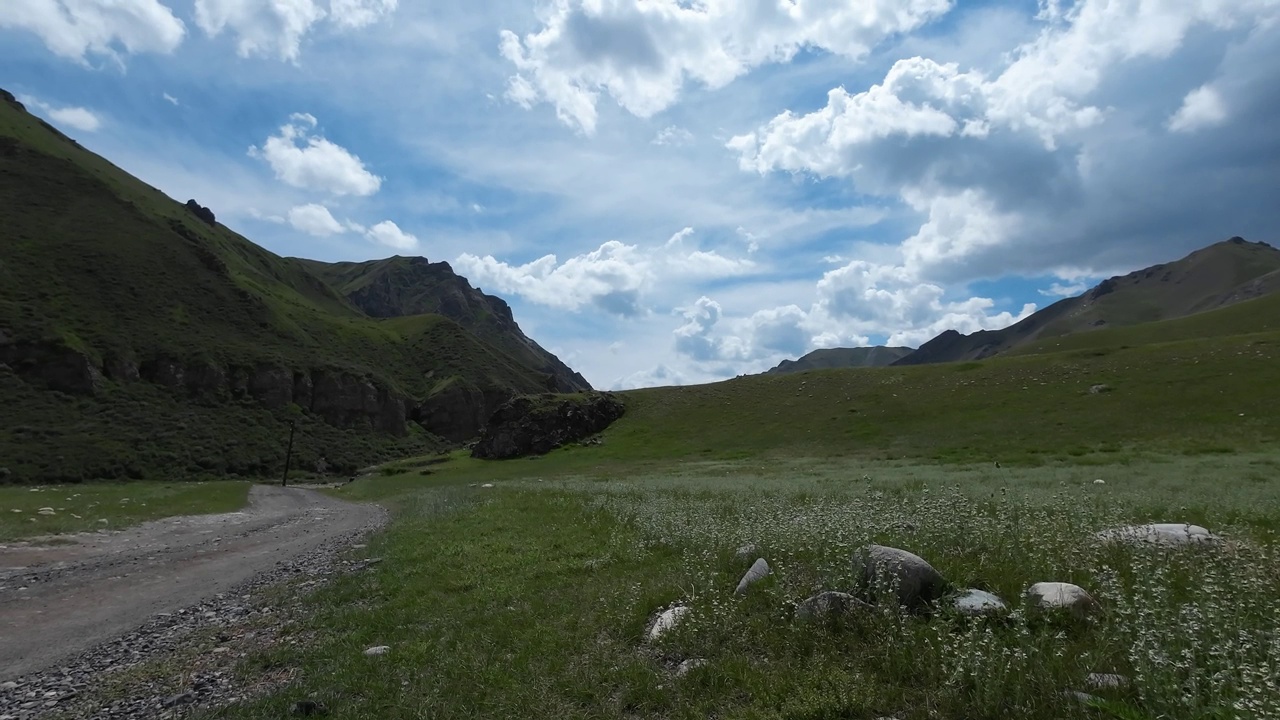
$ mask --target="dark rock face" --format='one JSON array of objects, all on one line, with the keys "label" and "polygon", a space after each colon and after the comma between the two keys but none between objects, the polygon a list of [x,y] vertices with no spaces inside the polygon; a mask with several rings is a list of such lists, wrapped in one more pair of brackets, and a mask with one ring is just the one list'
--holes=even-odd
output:
[{"label": "dark rock face", "polygon": [[0,332],[0,362],[8,366],[20,377],[27,381],[54,390],[71,394],[92,395],[96,393],[105,379],[96,364],[79,352],[60,344],[47,342],[13,342]]},{"label": "dark rock face", "polygon": [[472,453],[473,457],[488,459],[501,459],[543,454],[568,443],[580,440],[602,431],[625,413],[625,405],[611,392],[558,399],[553,395],[516,397],[505,403],[493,414]]},{"label": "dark rock face", "polygon": [[202,221],[211,226],[216,226],[216,219],[214,213],[208,208],[200,205],[194,199],[190,199],[186,202],[185,206],[189,211]]},{"label": "dark rock face", "polygon": [[483,390],[466,381],[454,381],[443,389],[434,393],[414,409],[413,418],[428,431],[454,442],[460,442],[474,438],[480,435],[486,421],[500,405],[511,398],[512,393],[506,390],[494,389]]}]

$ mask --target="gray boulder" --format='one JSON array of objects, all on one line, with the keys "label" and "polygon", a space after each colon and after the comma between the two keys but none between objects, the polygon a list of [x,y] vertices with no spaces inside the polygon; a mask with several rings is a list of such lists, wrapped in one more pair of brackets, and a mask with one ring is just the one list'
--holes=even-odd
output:
[{"label": "gray boulder", "polygon": [[940,573],[921,557],[905,550],[872,544],[865,546],[855,553],[853,563],[855,576],[860,576],[861,587],[874,592],[891,584],[896,587],[896,598],[899,604],[910,609],[920,609],[942,597],[947,588],[947,583]]},{"label": "gray boulder", "polygon": [[677,626],[684,616],[690,612],[690,608],[683,606],[678,606],[669,609],[660,614],[650,627],[647,634],[648,640],[652,642],[657,640],[662,636]]},{"label": "gray boulder", "polygon": [[1080,617],[1084,617],[1100,610],[1101,606],[1097,602],[1086,590],[1074,584],[1062,582],[1041,582],[1031,585],[1026,592],[1027,599],[1037,608],[1048,611],[1064,611]]},{"label": "gray boulder", "polygon": [[998,615],[1008,611],[1008,606],[1002,599],[991,593],[978,589],[970,588],[963,591],[953,599],[953,608],[962,615],[973,617],[993,615]]},{"label": "gray boulder", "polygon": [[1130,682],[1126,676],[1112,673],[1091,673],[1086,677],[1085,684],[1091,689],[1120,689],[1128,686]]},{"label": "gray boulder", "polygon": [[1132,546],[1149,545],[1172,546],[1197,545],[1212,545],[1220,542],[1220,538],[1201,526],[1184,523],[1156,523],[1121,527],[1100,531],[1094,537],[1104,544],[1123,544]]},{"label": "gray boulder", "polygon": [[758,546],[754,543],[748,543],[739,547],[735,552],[734,556],[736,560],[746,561],[757,555],[759,551]]},{"label": "gray boulder", "polygon": [[771,574],[771,570],[767,562],[764,558],[758,558],[748,570],[741,579],[735,590],[736,595],[744,595],[748,588]]}]

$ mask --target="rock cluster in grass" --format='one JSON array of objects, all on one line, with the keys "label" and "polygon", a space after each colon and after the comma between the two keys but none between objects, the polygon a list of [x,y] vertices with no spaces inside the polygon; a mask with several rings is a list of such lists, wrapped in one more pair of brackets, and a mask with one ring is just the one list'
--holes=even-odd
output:
[{"label": "rock cluster in grass", "polygon": [[[374,563],[343,561],[337,556],[355,540],[385,524],[387,516],[381,512],[370,524],[313,552],[286,563],[212,599],[172,613],[162,613],[135,631],[99,646],[58,667],[0,683],[0,719],[29,720],[40,717],[147,720],[190,716],[195,711],[220,707],[246,700],[272,688],[261,678],[244,677],[233,670],[240,657],[276,641],[280,627],[288,621],[291,610],[258,601],[255,593],[267,587],[304,578],[292,599],[317,588],[337,574],[364,570]],[[184,662],[181,685],[176,687],[147,673],[125,682],[121,672],[151,661]],[[107,689],[120,682],[123,688]]]}]

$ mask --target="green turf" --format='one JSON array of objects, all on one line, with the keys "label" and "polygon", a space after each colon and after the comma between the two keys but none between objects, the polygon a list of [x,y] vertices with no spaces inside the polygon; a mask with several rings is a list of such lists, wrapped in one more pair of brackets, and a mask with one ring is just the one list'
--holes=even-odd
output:
[{"label": "green turf", "polygon": [[[150,520],[173,516],[231,512],[243,508],[247,503],[250,483],[242,481],[218,481],[189,483],[136,482],[36,486],[32,487],[0,486],[0,541],[96,530],[116,530]],[[40,514],[43,508],[53,509],[53,514]]]},{"label": "green turf", "polygon": [[[1272,611],[1280,561],[1274,535],[1280,515],[1275,454],[1217,457],[1155,456],[1127,465],[1006,468],[810,458],[669,463],[664,467],[604,464],[573,472],[571,456],[591,453],[583,448],[540,462],[507,463],[491,489],[470,485],[485,479],[481,466],[460,457],[354,483],[338,495],[381,499],[396,508],[396,522],[364,551],[384,561],[370,570],[344,577],[310,599],[311,615],[288,632],[294,642],[250,655],[238,670],[247,677],[276,672],[294,678],[276,693],[211,715],[226,718],[280,718],[299,699],[320,700],[335,718],[603,718],[922,718],[1099,717],[1059,692],[1081,688],[1089,671],[1116,671],[1135,679],[1132,689],[1100,693],[1117,717],[1263,717],[1278,709],[1270,684],[1280,624]],[[1007,622],[967,623],[945,617],[924,621],[884,611],[831,628],[793,622],[793,604],[819,589],[850,587],[850,553],[867,541],[894,544],[920,553],[956,584],[986,588],[1013,602],[1016,611]],[[1119,523],[1154,519],[1199,521],[1234,539],[1230,551],[1167,553],[1104,549],[1089,542],[1089,533]],[[1094,623],[1043,624],[1020,607],[1021,590],[1037,580],[1076,581],[1096,594],[1108,612]],[[755,542],[774,568],[773,576],[742,599],[731,592],[747,563],[732,557],[743,542]],[[653,614],[675,602],[694,609],[687,623],[653,646],[642,639]],[[672,670],[690,657],[708,662],[682,678]],[[384,657],[365,657],[364,648],[390,645]],[[1252,703],[1258,714],[1229,714]]]}]

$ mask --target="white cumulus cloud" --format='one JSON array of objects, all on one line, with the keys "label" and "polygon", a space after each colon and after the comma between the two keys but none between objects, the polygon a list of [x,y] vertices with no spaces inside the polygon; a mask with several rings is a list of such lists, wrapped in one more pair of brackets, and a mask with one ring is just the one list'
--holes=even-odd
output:
[{"label": "white cumulus cloud", "polygon": [[394,222],[387,220],[378,223],[365,231],[366,239],[381,245],[397,249],[408,250],[416,248],[419,240],[414,236],[401,230]]},{"label": "white cumulus cloud", "polygon": [[30,109],[34,110],[46,116],[55,126],[68,127],[87,132],[93,132],[99,129],[102,124],[101,119],[93,112],[83,107],[71,106],[59,107],[30,96],[22,96],[18,99]]},{"label": "white cumulus cloud", "polygon": [[261,147],[250,147],[249,155],[263,159],[271,166],[278,179],[292,186],[339,195],[367,196],[376,193],[381,185],[381,179],[367,170],[359,158],[344,148],[312,132],[317,124],[316,117],[303,113],[291,115],[290,122],[280,128],[279,134],[268,137]]},{"label": "white cumulus cloud", "polygon": [[460,255],[455,262],[467,276],[487,286],[493,286],[502,292],[514,293],[540,304],[575,311],[590,305],[619,316],[635,316],[645,312],[643,296],[658,286],[666,283],[737,276],[751,272],[757,267],[753,261],[725,256],[717,252],[686,248],[683,243],[695,231],[685,227],[660,245],[644,248],[614,240],[602,243],[597,249],[560,262],[555,254],[550,254],[521,265],[510,265],[491,256],[480,257],[467,253]]},{"label": "white cumulus cloud", "polygon": [[294,207],[288,212],[288,221],[294,228],[315,236],[327,236],[346,232],[349,228],[336,220],[325,206],[312,203]]},{"label": "white cumulus cloud", "polygon": [[886,37],[915,29],[950,10],[951,0],[863,0],[857,3],[834,3],[827,0],[798,0],[764,3],[735,0],[610,0],[557,0],[545,15],[543,28],[522,37],[511,31],[502,30],[500,48],[503,56],[518,70],[509,83],[508,98],[528,107],[541,100],[551,103],[562,121],[588,134],[595,131],[598,95],[605,91],[626,110],[640,117],[648,117],[674,104],[686,83],[695,82],[712,89],[722,87],[759,65],[788,61],[802,48],[816,48],[858,60]]},{"label": "white cumulus cloud", "polygon": [[84,62],[89,54],[101,55],[120,61],[120,49],[127,53],[153,52],[167,54],[175,50],[185,37],[185,26],[166,5],[156,0],[4,0],[0,5],[0,27],[25,29],[37,35],[50,51],[61,57]]},{"label": "white cumulus cloud", "polygon": [[282,60],[296,63],[300,57],[302,42],[315,26],[326,19],[340,30],[352,30],[370,25],[397,10],[397,0],[331,0],[327,5],[319,0],[195,0],[195,22],[212,38],[227,30],[237,37],[237,51],[240,56],[274,56]]},{"label": "white cumulus cloud", "polygon": [[1217,90],[1211,86],[1205,84],[1187,94],[1180,109],[1169,119],[1168,127],[1172,132],[1188,132],[1221,124],[1227,119],[1227,112],[1223,101]]}]

